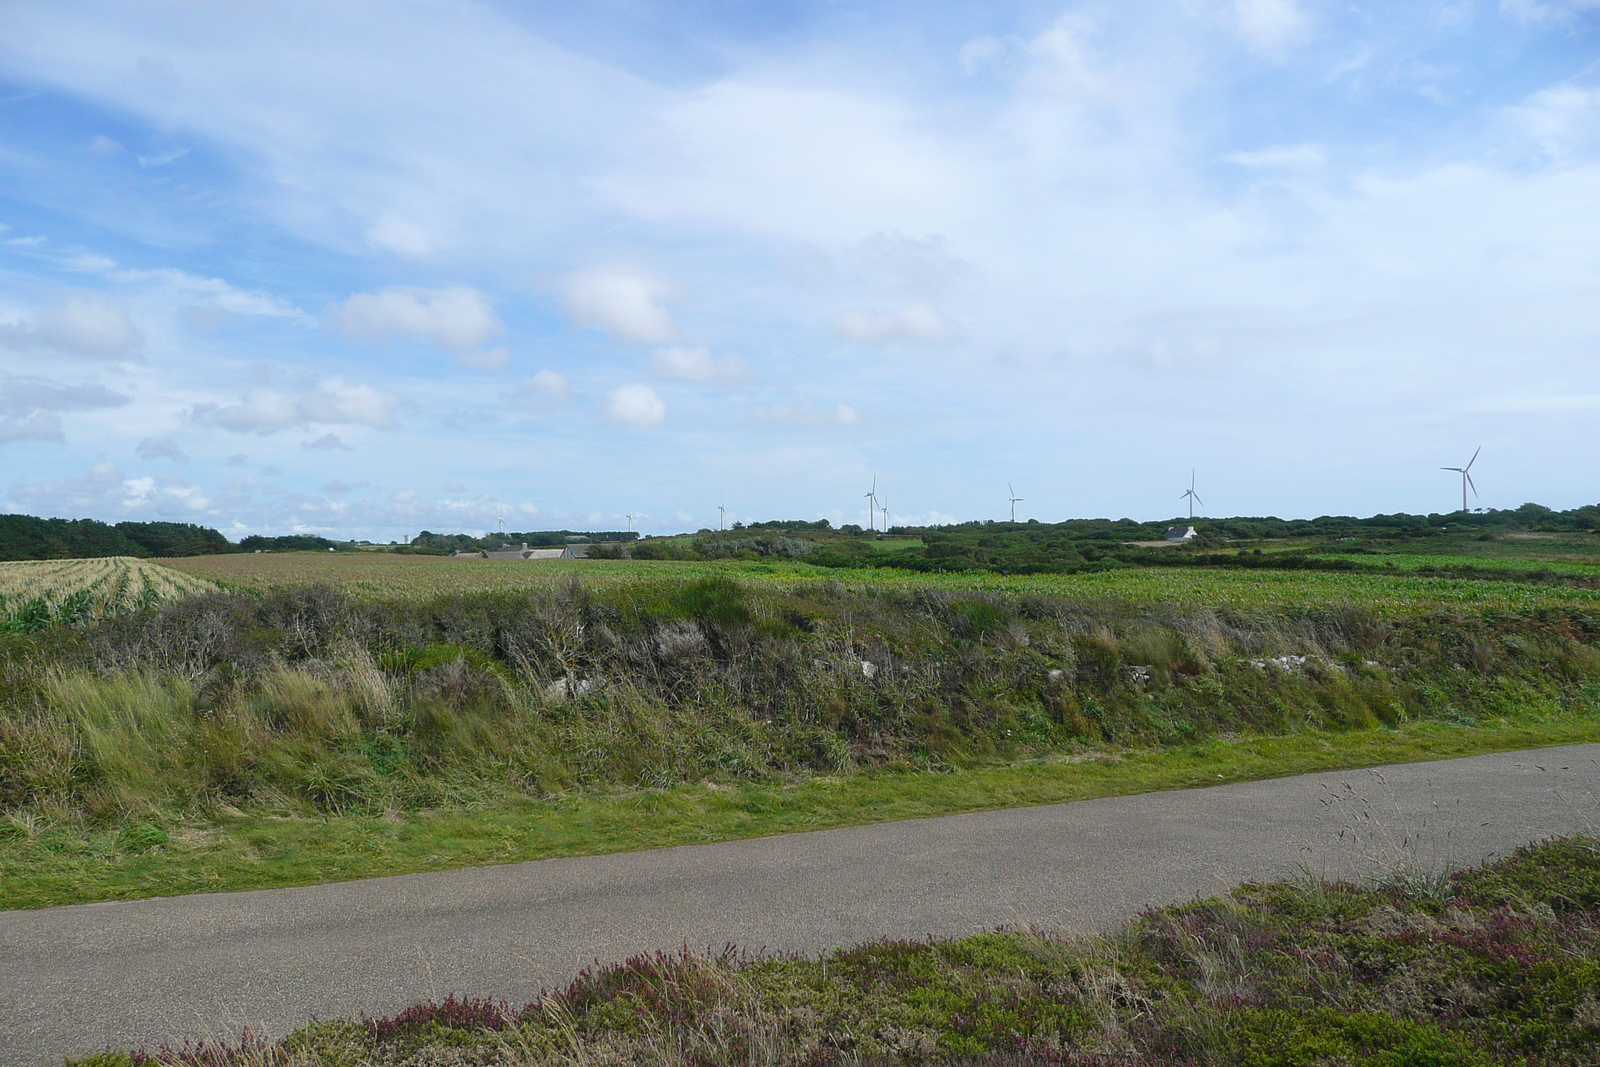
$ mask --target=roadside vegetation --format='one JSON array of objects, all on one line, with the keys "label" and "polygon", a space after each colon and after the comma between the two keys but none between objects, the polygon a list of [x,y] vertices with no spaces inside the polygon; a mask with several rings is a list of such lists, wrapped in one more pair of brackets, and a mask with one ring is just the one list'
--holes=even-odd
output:
[{"label": "roadside vegetation", "polygon": [[[384,561],[430,577],[400,596],[378,585],[241,584],[82,626],[53,628],[0,641],[0,895],[12,906],[297,882],[708,839],[1344,766],[1600,738],[1600,621],[1591,590],[1512,583],[1285,573],[1289,594],[1256,576],[1214,571],[1135,572],[1145,591],[1112,597],[1092,586],[1124,575],[989,576],[1013,589],[956,588],[957,576],[900,575],[889,583],[840,583],[805,565],[595,563],[588,582],[537,567],[395,556]],[[342,575],[372,562],[354,555],[201,557],[185,566],[240,562]],[[438,592],[446,570],[457,575],[517,575],[516,590]]]},{"label": "roadside vegetation", "polygon": [[524,1008],[471,999],[417,1005],[391,1017],[316,1022],[278,1041],[248,1037],[242,1045],[109,1053],[77,1061],[78,1067],[311,1067],[315,1065],[660,1065],[966,1064],[970,1067],[1326,1067],[1356,1063],[1382,1067],[1579,1067],[1600,1064],[1600,847],[1592,838],[1549,841],[1479,869],[1443,875],[1407,871],[1367,886],[1312,881],[1241,887],[1228,896],[1151,912],[1108,937],[1069,938],[1038,930],[1002,930],[957,940],[867,943],[817,959],[744,955],[736,949],[640,957],[594,970]]}]

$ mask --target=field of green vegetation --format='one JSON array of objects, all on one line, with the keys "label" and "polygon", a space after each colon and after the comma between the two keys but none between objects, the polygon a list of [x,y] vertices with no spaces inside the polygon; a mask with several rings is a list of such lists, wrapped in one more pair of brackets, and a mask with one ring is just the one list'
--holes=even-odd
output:
[{"label": "field of green vegetation", "polygon": [[436,598],[441,592],[504,593],[537,592],[574,578],[594,587],[716,578],[775,585],[833,582],[841,588],[962,590],[1065,598],[1204,605],[1233,610],[1287,610],[1359,605],[1384,615],[1439,611],[1455,605],[1490,611],[1571,607],[1583,609],[1600,605],[1600,586],[1453,578],[1427,575],[1305,570],[1250,570],[1200,567],[1126,568],[1067,574],[1008,574],[983,571],[922,573],[895,568],[838,569],[789,560],[625,561],[600,560],[523,562],[449,558],[430,555],[279,553],[267,555],[208,556],[164,561],[169,567],[234,588],[260,591],[299,585],[328,585],[365,597]]},{"label": "field of green vegetation", "polygon": [[0,631],[29,632],[60,625],[82,624],[115,616],[138,612],[163,602],[179,599],[216,588],[211,582],[135,558],[115,557],[91,559],[0,562]]},{"label": "field of green vegetation", "polygon": [[532,563],[380,553],[223,554],[168,561],[172,578],[213,583],[214,590],[115,616],[0,639],[0,897],[13,906],[275,885],[684,842],[1547,744],[1600,740],[1600,591],[1573,583],[1336,571],[1128,567],[1071,574],[923,573],[899,569],[840,569],[787,560],[608,560]]},{"label": "field of green vegetation", "polygon": [[585,972],[567,987],[522,1008],[472,999],[420,1004],[391,1017],[318,1021],[278,1041],[248,1038],[242,1045],[107,1053],[77,1062],[77,1066],[287,1067],[499,1064],[508,1067],[603,1065],[763,1064],[778,1067],[948,1063],[984,1067],[1585,1067],[1600,1064],[1600,842],[1580,838],[1546,842],[1479,869],[1438,876],[1402,872],[1371,886],[1312,881],[1241,887],[1228,896],[1152,912],[1109,937],[1071,938],[1044,931],[1001,930],[959,940],[868,943],[815,959],[722,952],[644,956]]}]

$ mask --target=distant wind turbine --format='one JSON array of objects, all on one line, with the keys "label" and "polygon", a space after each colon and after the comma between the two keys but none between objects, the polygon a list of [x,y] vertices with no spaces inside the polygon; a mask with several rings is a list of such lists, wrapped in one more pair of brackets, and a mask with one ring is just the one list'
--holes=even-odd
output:
[{"label": "distant wind turbine", "polygon": [[1443,467],[1439,469],[1462,474],[1462,512],[1466,513],[1468,509],[1468,500],[1467,493],[1470,486],[1473,495],[1477,496],[1476,488],[1470,476],[1470,469],[1481,451],[1481,444],[1469,462],[1463,467]]},{"label": "distant wind turbine", "polygon": [[505,533],[505,521],[503,507],[500,510],[498,522],[499,534],[504,535]]},{"label": "distant wind turbine", "polygon": [[718,511],[719,509],[719,532],[724,530],[725,507],[719,503]]},{"label": "distant wind turbine", "polygon": [[633,513],[629,512],[626,517],[627,519],[627,528],[628,532],[632,533],[632,524],[634,517]]},{"label": "distant wind turbine", "polygon": [[1192,521],[1194,517],[1194,506],[1197,502],[1203,507],[1203,501],[1198,497],[1195,487],[1195,471],[1192,467],[1191,474],[1191,485],[1189,489],[1181,495],[1180,499],[1187,499],[1189,503],[1189,517]]},{"label": "distant wind turbine", "polygon": [[889,519],[889,511],[886,500],[881,501],[881,510],[884,520],[884,531],[886,534],[890,526]]},{"label": "distant wind turbine", "polygon": [[1015,495],[1013,486],[1008,482],[1008,494],[1009,492],[1011,522],[1016,523],[1016,515],[1015,506],[1017,502],[1022,502],[1024,498],[1021,498]]},{"label": "distant wind turbine", "polygon": [[876,531],[875,521],[878,505],[876,491],[876,477],[874,474],[872,482],[872,487],[868,494],[864,494],[864,498],[868,500],[869,504],[869,530]]}]

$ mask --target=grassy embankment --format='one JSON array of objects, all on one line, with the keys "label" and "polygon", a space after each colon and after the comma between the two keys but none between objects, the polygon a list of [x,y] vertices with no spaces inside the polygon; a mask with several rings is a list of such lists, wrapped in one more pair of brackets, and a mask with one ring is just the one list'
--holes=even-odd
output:
[{"label": "grassy embankment", "polygon": [[1525,849],[1492,865],[1443,877],[1397,876],[1373,886],[1311,882],[1244,886],[1226,897],[1155,911],[1109,937],[1069,939],[1038,931],[1003,931],[949,941],[868,943],[817,960],[697,954],[641,957],[583,974],[567,988],[520,1009],[477,999],[418,1005],[391,1018],[316,1022],[277,1042],[251,1038],[242,1046],[104,1054],[79,1062],[79,1067],[131,1067],[152,1063],[216,1067],[312,1067],[318,1065],[498,1064],[507,1067],[602,1065],[764,1064],[768,1067],[953,1063],[977,1067],[1330,1067],[1590,1067],[1600,1063],[1600,851],[1593,840],[1567,839]]},{"label": "grassy embankment", "polygon": [[[1094,575],[980,579],[894,574],[836,583],[801,565],[594,563],[552,569],[411,557],[234,557],[184,561],[190,571],[242,586],[93,626],[9,638],[0,657],[0,896],[11,906],[292,884],[476,863],[644,847],[1600,738],[1600,592],[1566,586],[1297,572],[1127,571]],[[292,587],[294,576],[333,580],[334,587]]]}]

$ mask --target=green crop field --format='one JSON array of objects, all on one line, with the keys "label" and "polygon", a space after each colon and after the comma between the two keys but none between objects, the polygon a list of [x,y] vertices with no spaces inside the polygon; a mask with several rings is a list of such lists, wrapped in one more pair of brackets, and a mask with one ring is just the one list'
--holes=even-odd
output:
[{"label": "green crop field", "polygon": [[1006,575],[983,572],[925,573],[869,568],[841,570],[785,561],[506,561],[373,553],[333,554],[308,552],[190,557],[161,562],[186,574],[238,588],[258,589],[325,583],[361,595],[425,599],[442,593],[511,592],[545,589],[573,578],[602,586],[634,581],[684,581],[716,576],[757,583],[836,582],[850,588],[922,588],[946,591],[976,590],[1070,598],[1169,603],[1244,610],[1324,607],[1358,603],[1386,615],[1464,608],[1496,610],[1600,606],[1600,588],[1397,573],[1240,570],[1216,568],[1127,568],[1079,574]]},{"label": "green crop field", "polygon": [[136,558],[112,557],[96,559],[0,562],[0,626],[10,629],[34,629],[66,622],[81,622],[134,612],[162,602],[178,599],[215,587],[210,581]]}]

